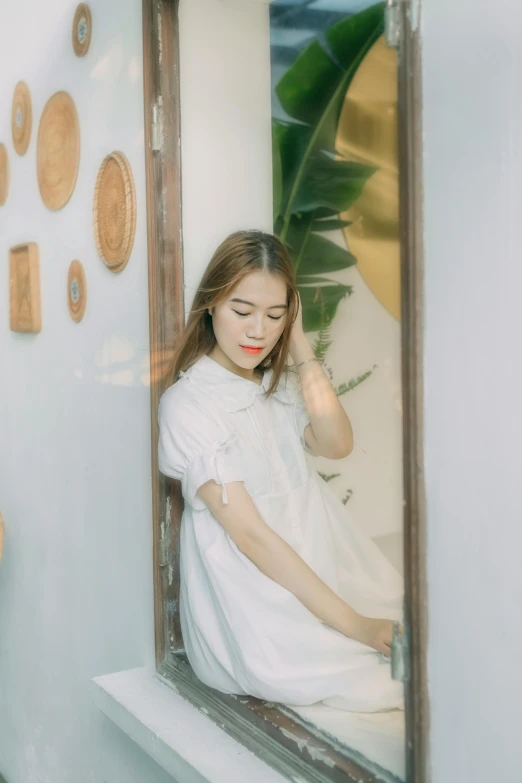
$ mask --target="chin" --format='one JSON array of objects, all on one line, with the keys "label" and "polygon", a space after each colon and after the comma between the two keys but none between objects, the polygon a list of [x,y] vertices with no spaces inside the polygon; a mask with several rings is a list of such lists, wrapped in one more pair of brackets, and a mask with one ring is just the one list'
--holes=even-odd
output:
[{"label": "chin", "polygon": [[264,358],[265,354],[263,351],[259,353],[254,355],[250,355],[244,352],[240,348],[240,356],[236,363],[243,367],[247,369],[254,367]]}]

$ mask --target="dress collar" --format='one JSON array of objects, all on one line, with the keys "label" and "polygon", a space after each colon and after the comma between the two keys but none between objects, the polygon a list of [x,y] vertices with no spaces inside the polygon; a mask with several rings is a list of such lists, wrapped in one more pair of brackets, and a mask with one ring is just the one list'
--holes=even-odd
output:
[{"label": "dress collar", "polygon": [[[273,373],[272,369],[265,371],[261,385],[237,375],[212,359],[207,355],[203,355],[186,370],[179,373],[179,378],[184,377],[204,392],[210,395],[216,404],[228,412],[235,412],[252,405],[258,395],[262,395],[268,390]],[[273,396],[287,404],[291,404],[292,400],[291,394],[285,387],[285,374],[283,374],[279,384]]]}]

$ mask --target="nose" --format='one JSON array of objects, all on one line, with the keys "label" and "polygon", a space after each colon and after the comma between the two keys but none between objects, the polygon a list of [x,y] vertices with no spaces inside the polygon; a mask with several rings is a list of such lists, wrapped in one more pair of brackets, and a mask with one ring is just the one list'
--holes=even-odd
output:
[{"label": "nose", "polygon": [[253,326],[249,329],[250,333],[248,336],[248,339],[254,339],[260,340],[264,339],[265,335],[265,326],[263,316],[261,315],[255,319]]}]

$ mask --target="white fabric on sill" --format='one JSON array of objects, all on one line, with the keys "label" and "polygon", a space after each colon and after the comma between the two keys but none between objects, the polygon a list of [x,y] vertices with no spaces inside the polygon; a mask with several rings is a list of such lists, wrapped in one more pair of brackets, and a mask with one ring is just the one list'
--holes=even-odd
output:
[{"label": "white fabric on sill", "polygon": [[377,651],[342,634],[320,621],[290,592],[261,572],[238,548],[196,492],[201,485],[212,479],[222,486],[222,503],[228,503],[226,484],[242,480],[265,522],[293,547],[323,581],[359,612],[367,616],[402,620],[403,581],[373,541],[358,526],[349,511],[306,460],[304,430],[310,420],[295,373],[284,373],[273,396],[265,398],[273,371],[266,372],[261,385],[238,376],[205,355],[196,361],[162,396],[159,409],[159,466],[162,473],[181,481],[185,505],[182,520],[180,546],[180,618],[186,652],[195,673],[204,683],[223,692],[252,695],[262,699],[301,706],[321,701],[338,708],[362,713],[403,707],[403,686],[391,679],[389,662]]}]

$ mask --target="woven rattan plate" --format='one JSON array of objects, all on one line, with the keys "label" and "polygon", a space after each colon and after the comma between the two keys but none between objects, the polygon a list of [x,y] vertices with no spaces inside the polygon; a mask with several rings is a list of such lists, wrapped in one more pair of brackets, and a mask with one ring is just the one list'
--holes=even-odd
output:
[{"label": "woven rattan plate", "polygon": [[115,151],[106,156],[101,165],[96,182],[93,209],[93,219],[95,238],[99,255],[108,268],[113,272],[120,272],[127,264],[133,247],[136,224],[136,197],[133,177],[129,162],[123,153]]},{"label": "woven rattan plate", "polygon": [[77,8],[74,17],[72,31],[72,42],[75,54],[79,57],[85,56],[90,46],[92,30],[92,22],[90,8],[84,3],[80,3]]},{"label": "woven rattan plate", "polygon": [[82,265],[78,260],[74,260],[71,264],[69,268],[67,284],[67,295],[69,311],[72,319],[76,322],[80,322],[84,315],[86,307],[87,297],[87,291],[86,280],[84,270]]},{"label": "woven rattan plate", "polygon": [[0,206],[4,205],[7,198],[9,186],[9,163],[7,150],[4,144],[0,144]]},{"label": "woven rattan plate", "polygon": [[74,190],[78,172],[80,149],[80,133],[78,117],[74,102],[68,93],[61,91],[54,94],[45,105],[39,125],[37,152],[37,171],[40,193],[45,205],[52,210],[59,210],[68,202]]},{"label": "woven rattan plate", "polygon": [[32,127],[32,111],[31,98],[28,86],[25,82],[21,81],[16,84],[13,98],[12,109],[12,134],[13,142],[16,152],[20,155],[24,155],[28,148],[30,140]]}]

